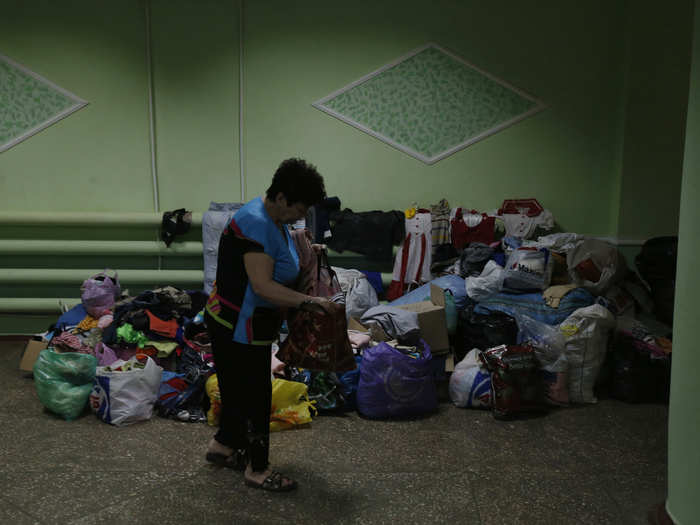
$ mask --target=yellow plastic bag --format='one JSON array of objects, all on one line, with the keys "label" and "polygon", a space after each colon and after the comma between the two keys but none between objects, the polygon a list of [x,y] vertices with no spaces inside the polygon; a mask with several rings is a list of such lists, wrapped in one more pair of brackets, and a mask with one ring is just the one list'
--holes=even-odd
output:
[{"label": "yellow plastic bag", "polygon": [[315,402],[308,401],[308,388],[305,384],[298,382],[275,378],[272,382],[272,401],[270,421],[270,431],[278,431],[292,428],[310,423],[312,420],[311,413],[316,414]]},{"label": "yellow plastic bag", "polygon": [[[270,431],[279,431],[310,423],[312,419],[312,413],[316,414],[315,402],[309,401],[308,396],[308,386],[302,383],[275,378],[272,382],[272,396],[270,422]],[[221,403],[217,377],[214,373],[207,381],[205,385],[206,392],[210,399],[210,408],[206,415],[209,426],[219,426],[221,410]]]},{"label": "yellow plastic bag", "polygon": [[205,384],[205,389],[210,401],[210,408],[207,413],[207,421],[210,426],[218,426],[219,424],[221,409],[221,401],[217,375],[213,373],[207,380]]}]

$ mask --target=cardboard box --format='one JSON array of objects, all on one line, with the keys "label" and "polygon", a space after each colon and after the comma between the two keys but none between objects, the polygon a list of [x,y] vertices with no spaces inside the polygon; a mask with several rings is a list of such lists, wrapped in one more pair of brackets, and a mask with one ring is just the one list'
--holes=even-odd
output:
[{"label": "cardboard box", "polygon": [[418,313],[418,322],[421,332],[421,336],[431,348],[431,352],[435,355],[440,355],[449,352],[450,346],[447,328],[445,305],[445,291],[434,285],[430,285],[430,300],[397,306],[399,308]]},{"label": "cardboard box", "polygon": [[19,367],[21,371],[32,373],[33,369],[33,366],[40,352],[48,347],[48,343],[39,338],[31,338],[25,347],[23,355],[21,359]]}]

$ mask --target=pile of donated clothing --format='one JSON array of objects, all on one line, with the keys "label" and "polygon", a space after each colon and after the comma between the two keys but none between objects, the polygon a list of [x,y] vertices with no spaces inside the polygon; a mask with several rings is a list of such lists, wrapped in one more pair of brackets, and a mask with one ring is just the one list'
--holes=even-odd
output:
[{"label": "pile of donated clothing", "polygon": [[[273,345],[271,430],[279,430],[309,423],[313,415],[355,410],[364,417],[383,418],[430,415],[447,396],[458,407],[488,409],[499,419],[581,403],[595,403],[601,394],[632,402],[667,401],[670,372],[671,342],[669,325],[657,321],[653,315],[670,322],[668,288],[674,284],[675,238],[651,239],[635,261],[639,274],[629,270],[618,250],[607,242],[573,233],[553,233],[554,217],[534,199],[505,200],[500,209],[486,212],[450,207],[445,199],[428,208],[411,207],[403,212],[352,212],[334,198],[312,209],[305,225],[314,241],[324,241],[336,251],[348,249],[379,260],[388,258],[398,244],[390,286],[385,290],[377,273],[327,266],[322,275],[329,281],[323,288],[333,301],[345,304],[348,323],[347,338],[354,354],[356,369],[343,372],[299,368],[275,359],[278,344]],[[241,205],[215,204],[203,217],[205,291],[185,291],[166,286],[131,297],[120,293],[117,276],[95,275],[83,283],[83,303],[62,315],[46,336],[54,353],[80,353],[95,360],[82,377],[81,393],[89,390],[85,403],[104,421],[119,425],[146,419],[153,413],[185,421],[206,421],[216,426],[220,407],[215,369],[201,312],[215,269],[219,233]],[[416,315],[402,307],[428,299],[433,285],[444,291],[446,328],[450,338],[450,351],[433,351],[422,335]],[[144,408],[127,407],[124,418],[117,399],[109,399],[128,373],[142,374]],[[284,343],[289,328],[283,323],[278,343]],[[90,289],[105,302],[96,307]],[[35,379],[42,377],[41,366],[35,366]],[[373,232],[364,250],[362,238]]]}]

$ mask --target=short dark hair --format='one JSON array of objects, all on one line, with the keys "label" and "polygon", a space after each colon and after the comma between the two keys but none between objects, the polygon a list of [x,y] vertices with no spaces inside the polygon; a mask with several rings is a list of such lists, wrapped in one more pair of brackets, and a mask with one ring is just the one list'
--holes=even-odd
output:
[{"label": "short dark hair", "polygon": [[316,167],[302,159],[296,158],[290,158],[283,161],[276,170],[271,184],[266,193],[267,199],[274,200],[278,193],[282,193],[290,206],[300,202],[308,207],[320,203],[326,196],[323,178],[318,172]]}]

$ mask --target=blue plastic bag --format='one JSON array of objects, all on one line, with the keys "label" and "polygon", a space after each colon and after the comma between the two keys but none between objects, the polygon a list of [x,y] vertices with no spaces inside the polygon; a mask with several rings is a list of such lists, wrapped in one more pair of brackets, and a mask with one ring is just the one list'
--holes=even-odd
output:
[{"label": "blue plastic bag", "polygon": [[398,298],[389,304],[389,306],[396,306],[420,302],[426,297],[430,297],[430,285],[433,284],[444,290],[449,290],[453,295],[456,307],[459,310],[464,309],[468,301],[466,290],[465,279],[457,275],[446,275],[433,280]]},{"label": "blue plastic bag", "polygon": [[356,364],[356,369],[339,374],[339,379],[343,385],[346,398],[346,410],[355,410],[357,405],[356,396],[357,398],[357,391],[360,377],[360,373],[362,360],[362,356],[356,354],[355,358]]},{"label": "blue plastic bag", "polygon": [[380,418],[422,415],[435,411],[438,404],[434,373],[431,364],[432,355],[429,347],[422,339],[423,350],[417,358],[411,357],[383,342],[364,351],[357,394],[357,411],[368,418]]}]

